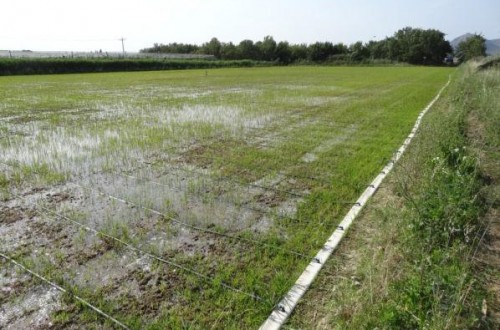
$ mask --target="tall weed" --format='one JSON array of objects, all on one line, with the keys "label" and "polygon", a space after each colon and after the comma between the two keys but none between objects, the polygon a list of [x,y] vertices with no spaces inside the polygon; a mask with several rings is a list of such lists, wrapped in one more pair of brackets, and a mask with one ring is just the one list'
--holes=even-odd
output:
[{"label": "tall weed", "polygon": [[395,298],[384,306],[384,324],[406,328],[467,328],[485,325],[480,318],[481,303],[484,296],[484,290],[475,280],[470,256],[481,235],[481,216],[485,213],[486,205],[480,193],[484,185],[479,168],[477,155],[469,148],[470,142],[467,137],[467,119],[473,104],[477,104],[478,90],[482,87],[476,76],[476,72],[465,66],[445,100],[424,126],[415,147],[401,168],[415,167],[411,172],[415,177],[411,179],[406,178],[401,181],[409,183],[400,185],[400,194],[405,197],[409,209],[408,228],[405,232],[405,257],[407,261],[405,276],[391,285],[391,296]]}]

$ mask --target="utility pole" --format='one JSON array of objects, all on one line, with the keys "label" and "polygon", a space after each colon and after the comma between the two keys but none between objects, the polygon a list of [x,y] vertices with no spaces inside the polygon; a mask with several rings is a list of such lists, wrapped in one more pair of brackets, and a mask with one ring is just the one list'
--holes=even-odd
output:
[{"label": "utility pole", "polygon": [[123,38],[123,37],[119,39],[121,41],[122,45],[122,52],[124,58],[125,56],[125,51],[124,44],[124,40],[127,40]]}]

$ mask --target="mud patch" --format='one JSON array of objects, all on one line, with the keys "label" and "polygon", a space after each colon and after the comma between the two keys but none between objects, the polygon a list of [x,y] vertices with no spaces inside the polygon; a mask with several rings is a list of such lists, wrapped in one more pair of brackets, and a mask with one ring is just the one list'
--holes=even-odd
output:
[{"label": "mud patch", "polygon": [[[18,270],[7,261],[2,258],[0,261],[0,305],[2,305],[7,301],[12,298],[21,294],[27,290],[26,281],[27,283],[30,279],[29,275],[20,273],[19,274]],[[2,307],[0,307],[1,312]]]},{"label": "mud patch", "polygon": [[180,297],[174,293],[179,292],[185,287],[184,280],[177,270],[167,271],[161,267],[156,273],[144,272],[141,270],[135,270],[128,275],[127,280],[129,290],[125,291],[120,291],[118,287],[108,287],[110,291],[114,292],[113,297],[122,302],[123,309],[128,313],[151,317],[155,317],[162,308],[171,308],[180,303]]},{"label": "mud patch", "polygon": [[[131,268],[137,268],[139,264],[137,255],[130,251],[125,251],[121,254],[115,250],[106,249],[103,245],[95,255],[89,255],[85,263],[75,269],[75,275],[71,280],[72,282],[80,287],[84,287],[88,290],[97,290],[103,287],[109,286],[115,283],[125,284],[125,281]],[[127,288],[128,284],[123,286]]]},{"label": "mud patch", "polygon": [[213,150],[211,152],[208,147],[200,144],[194,144],[189,146],[186,151],[182,152],[179,157],[175,161],[179,164],[187,164],[196,165],[197,167],[205,169],[209,167],[213,164],[213,156],[208,158],[205,154],[209,153],[212,154]]},{"label": "mud patch", "polygon": [[18,207],[13,208],[7,207],[1,207],[0,210],[0,224],[10,224],[21,220],[26,216],[25,214],[25,210],[22,209]]},{"label": "mud patch", "polygon": [[271,208],[278,206],[281,202],[285,201],[287,199],[282,195],[284,194],[278,194],[277,192],[273,191],[266,191],[264,192],[259,194],[255,196],[256,202],[265,206]]},{"label": "mud patch", "polygon": [[50,317],[51,313],[61,308],[60,298],[61,293],[54,288],[48,288],[45,286],[39,286],[34,288],[28,293],[15,302],[8,302],[0,307],[0,328],[22,329],[49,328],[52,324],[50,321]]},{"label": "mud patch", "polygon": [[50,194],[52,193],[47,194],[47,199],[49,203],[55,204],[62,203],[62,202],[70,200],[71,202],[75,198],[66,192],[58,192]]}]

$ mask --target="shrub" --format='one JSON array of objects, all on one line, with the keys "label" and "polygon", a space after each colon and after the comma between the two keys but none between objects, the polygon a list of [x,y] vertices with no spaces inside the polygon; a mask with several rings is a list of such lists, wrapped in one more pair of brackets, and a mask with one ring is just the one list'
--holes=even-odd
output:
[{"label": "shrub", "polygon": [[124,59],[102,58],[98,59],[86,58],[45,58],[13,59],[0,59],[0,75],[17,75],[40,74],[82,73],[95,72],[143,71],[168,70],[197,69],[222,68],[233,67],[249,67],[266,64],[263,62],[259,62],[248,60],[220,61],[208,60],[150,59]]}]

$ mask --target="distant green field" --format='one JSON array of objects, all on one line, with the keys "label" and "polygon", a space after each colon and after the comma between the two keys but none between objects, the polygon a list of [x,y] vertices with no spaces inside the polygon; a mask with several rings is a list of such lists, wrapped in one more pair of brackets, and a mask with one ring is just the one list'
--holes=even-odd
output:
[{"label": "distant green field", "polygon": [[[392,156],[412,128],[417,115],[447,81],[452,69],[421,67],[273,67],[259,68],[39,76],[0,77],[0,187],[4,203],[0,227],[0,251],[97,306],[132,328],[175,328],[179,327],[256,328],[261,324],[329,236],[351,204]],[[56,294],[44,308],[51,322],[64,326],[98,327],[112,323],[74,300],[69,294]],[[0,304],[7,310],[35,295],[42,295],[50,289],[4,261],[1,272],[6,281],[17,281],[20,289],[8,294],[0,293]],[[15,318],[21,327],[34,313]]]}]

